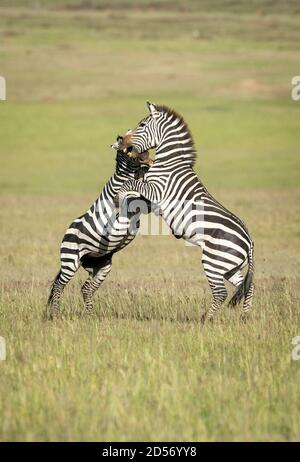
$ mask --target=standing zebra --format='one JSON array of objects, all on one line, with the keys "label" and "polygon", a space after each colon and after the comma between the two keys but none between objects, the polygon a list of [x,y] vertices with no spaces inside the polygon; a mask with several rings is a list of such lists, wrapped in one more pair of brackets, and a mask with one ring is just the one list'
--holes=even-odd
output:
[{"label": "standing zebra", "polygon": [[[113,254],[127,246],[136,236],[132,231],[131,222],[134,216],[135,224],[138,228],[140,213],[125,216],[121,216],[115,206],[114,199],[123,183],[130,178],[140,180],[148,169],[151,162],[148,152],[133,156],[122,151],[118,150],[116,157],[116,170],[114,174],[106,184],[101,194],[86,213],[73,221],[64,236],[60,249],[61,267],[52,284],[48,302],[50,309],[50,317],[52,318],[58,314],[60,297],[65,286],[71,279],[81,265],[90,275],[81,288],[86,309],[91,311],[93,307],[92,302],[92,296],[102,283],[111,270]],[[143,213],[151,210],[147,207],[143,207]],[[119,136],[117,143],[121,142]],[[111,146],[116,147],[116,144]]]},{"label": "standing zebra", "polygon": [[[138,152],[142,152],[151,148],[156,148],[155,161],[144,177],[144,181],[138,182],[133,179],[129,180],[120,189],[118,197],[122,201],[129,192],[135,191],[159,208],[164,219],[176,237],[185,239],[189,242],[202,247],[202,264],[212,292],[213,299],[211,307],[201,318],[203,323],[206,318],[210,321],[227,297],[227,291],[224,284],[224,278],[235,286],[236,290],[229,303],[234,306],[244,298],[242,316],[244,320],[251,307],[254,289],[253,278],[254,273],[253,254],[253,242],[250,237],[245,224],[212,197],[198,178],[193,168],[196,158],[196,153],[191,133],[183,118],[173,110],[165,106],[157,106],[147,103],[150,114],[140,122],[134,130],[128,132],[122,140],[121,147],[127,147],[131,146]],[[248,264],[248,271],[245,278],[240,270]]]}]

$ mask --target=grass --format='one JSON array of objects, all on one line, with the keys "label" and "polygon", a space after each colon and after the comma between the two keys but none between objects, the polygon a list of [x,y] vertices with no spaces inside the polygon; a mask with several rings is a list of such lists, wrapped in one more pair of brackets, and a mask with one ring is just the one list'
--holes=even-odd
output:
[{"label": "grass", "polygon": [[[105,440],[227,440],[299,441],[300,422],[299,362],[291,360],[292,338],[299,335],[300,192],[299,185],[299,104],[290,99],[292,76],[299,74],[299,8],[297,2],[190,2],[188,8],[181,2],[145,3],[146,13],[133,2],[72,2],[67,0],[23,2],[0,2],[0,74],[7,79],[7,102],[0,101],[0,182],[1,232],[0,335],[6,338],[8,360],[0,362],[0,441],[33,440]],[[66,289],[60,321],[45,322],[42,317],[50,283],[58,268],[58,249],[63,233],[70,222],[89,207],[114,169],[114,156],[109,147],[118,132],[124,132],[145,115],[145,101],[149,99],[174,106],[189,122],[199,153],[195,170],[216,198],[246,221],[255,242],[256,294],[252,319],[246,326],[239,323],[239,310],[222,309],[213,326],[199,327],[199,314],[210,302],[210,294],[200,263],[200,251],[170,237],[141,236],[114,258],[113,271],[95,298],[95,313],[89,317],[83,312],[79,289],[86,275],[82,270]]]}]

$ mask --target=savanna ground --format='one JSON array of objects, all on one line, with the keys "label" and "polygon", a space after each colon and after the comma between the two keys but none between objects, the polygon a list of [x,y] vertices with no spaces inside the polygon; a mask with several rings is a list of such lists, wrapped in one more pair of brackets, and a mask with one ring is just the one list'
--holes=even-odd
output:
[{"label": "savanna ground", "polygon": [[[115,1],[0,1],[0,74],[7,79],[7,102],[0,101],[1,206],[0,333],[7,341],[7,360],[0,362],[0,440],[300,440],[300,362],[291,360],[292,338],[300,334],[299,303],[300,287],[299,266],[300,237],[299,140],[300,102],[291,101],[291,78],[299,73],[300,6],[298,2],[264,1],[171,1],[151,2]],[[200,251],[170,237],[141,236],[114,258],[113,271],[96,296],[94,316],[84,316],[79,288],[86,275],[81,271],[66,290],[60,320],[46,323],[42,317],[50,283],[59,267],[59,243],[68,224],[89,207],[114,169],[114,156],[109,147],[118,132],[124,132],[146,114],[146,99],[174,106],[188,121],[198,149],[197,172],[214,196],[246,221],[255,242],[256,294],[252,318],[245,326],[239,322],[239,310],[230,310],[225,306],[212,326],[199,327],[199,313],[210,303],[210,294],[200,263]]]}]

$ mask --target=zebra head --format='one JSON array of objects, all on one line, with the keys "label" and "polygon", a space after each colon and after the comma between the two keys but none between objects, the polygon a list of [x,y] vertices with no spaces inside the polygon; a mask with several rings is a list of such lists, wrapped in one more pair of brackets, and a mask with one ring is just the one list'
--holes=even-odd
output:
[{"label": "zebra head", "polygon": [[127,132],[123,140],[124,145],[139,153],[154,148],[156,149],[155,161],[164,164],[172,162],[177,162],[179,166],[185,164],[193,167],[196,159],[196,152],[191,132],[188,127],[182,116],[173,109],[163,105],[155,105],[147,101],[147,106],[150,113],[148,116],[140,121],[136,128]]},{"label": "zebra head", "polygon": [[122,145],[126,148],[138,153],[139,155],[147,151],[152,148],[156,148],[158,146],[161,137],[160,128],[165,118],[164,112],[160,111],[158,107],[153,104],[154,103],[147,102],[147,106],[150,114],[146,117],[142,119],[136,127],[132,130],[128,130],[123,139]]}]

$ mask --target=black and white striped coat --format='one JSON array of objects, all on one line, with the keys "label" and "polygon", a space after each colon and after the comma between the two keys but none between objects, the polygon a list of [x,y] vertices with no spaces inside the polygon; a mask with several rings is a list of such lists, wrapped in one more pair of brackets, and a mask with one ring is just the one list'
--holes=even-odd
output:
[{"label": "black and white striped coat", "polygon": [[[88,310],[92,310],[92,297],[111,270],[113,254],[127,246],[135,237],[139,222],[140,213],[121,215],[114,202],[115,197],[121,187],[127,180],[136,178],[138,182],[149,168],[146,164],[142,165],[139,160],[130,157],[122,151],[118,151],[116,158],[116,171],[104,187],[100,195],[85,214],[74,220],[67,230],[62,241],[60,252],[61,268],[52,284],[48,302],[50,318],[58,314],[60,297],[65,286],[71,279],[81,265],[89,273],[89,277],[82,286],[82,290],[85,306]],[[148,204],[143,208],[143,212],[149,213]],[[131,227],[134,219],[135,228]]]},{"label": "black and white striped coat", "polygon": [[[150,115],[141,121],[135,129],[127,133],[124,137],[122,147],[131,146],[138,152],[142,152],[147,149],[156,148],[156,154],[154,163],[145,176],[144,181],[140,182],[131,179],[123,185],[119,193],[119,199],[124,199],[129,191],[135,191],[159,208],[164,219],[171,229],[174,235],[202,248],[202,261],[205,273],[212,291],[213,301],[209,311],[202,316],[202,321],[206,318],[212,319],[215,312],[226,299],[227,293],[224,283],[224,279],[228,280],[236,287],[236,291],[230,302],[233,306],[244,298],[243,311],[244,318],[251,307],[254,286],[253,281],[253,243],[244,223],[212,197],[199,179],[193,168],[196,158],[196,154],[192,137],[187,125],[181,116],[174,111],[164,106],[158,106],[148,103]],[[240,270],[248,264],[248,271],[245,278]]]}]

